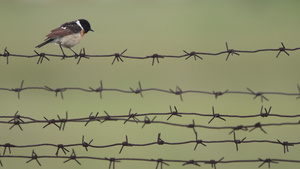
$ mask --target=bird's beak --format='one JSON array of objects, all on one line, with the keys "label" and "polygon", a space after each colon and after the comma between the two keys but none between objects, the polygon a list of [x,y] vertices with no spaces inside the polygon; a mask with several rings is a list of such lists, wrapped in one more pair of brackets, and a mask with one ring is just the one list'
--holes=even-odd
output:
[{"label": "bird's beak", "polygon": [[90,29],[90,31],[94,32],[94,30]]}]

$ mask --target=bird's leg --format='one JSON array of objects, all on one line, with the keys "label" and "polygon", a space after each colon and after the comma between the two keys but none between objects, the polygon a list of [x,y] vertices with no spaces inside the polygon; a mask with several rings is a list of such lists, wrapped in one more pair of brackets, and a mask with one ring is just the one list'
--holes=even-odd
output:
[{"label": "bird's leg", "polygon": [[62,60],[66,58],[67,56],[64,52],[62,48],[61,44],[59,44],[61,50],[63,54],[63,56]]},{"label": "bird's leg", "polygon": [[76,52],[69,47],[68,47],[75,55],[75,59],[79,56]]}]

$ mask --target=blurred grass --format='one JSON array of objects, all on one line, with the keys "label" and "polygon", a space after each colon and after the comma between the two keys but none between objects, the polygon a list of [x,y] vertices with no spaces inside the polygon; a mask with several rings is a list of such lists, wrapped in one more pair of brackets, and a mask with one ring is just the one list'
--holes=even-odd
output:
[{"label": "blurred grass", "polygon": [[[282,41],[289,48],[299,47],[299,1],[242,1],[232,0],[228,1],[168,0],[157,1],[115,0],[59,1],[16,0],[0,2],[1,37],[0,48],[8,47],[8,52],[20,54],[33,54],[34,47],[41,42],[49,31],[67,21],[83,18],[89,20],[95,32],[87,33],[81,43],[73,49],[78,51],[85,46],[87,54],[110,54],[128,49],[125,55],[144,56],[155,53],[175,55],[182,54],[182,50],[193,51],[216,52],[225,50],[225,42],[228,42],[230,48],[248,50],[279,47]],[[6,66],[6,58],[0,58],[0,87],[14,88],[19,86],[21,81],[25,80],[24,86],[75,87],[96,87],[102,79],[105,87],[126,89],[137,86],[140,80],[143,88],[153,87],[167,89],[179,86],[182,90],[192,89],[212,91],[237,90],[246,90],[246,86],[256,91],[264,91],[295,92],[299,83],[299,50],[288,55],[282,54],[275,60],[276,53],[270,52],[232,56],[226,63],[225,56],[209,57],[203,56],[204,60],[161,59],[159,64],[151,65],[151,60],[129,60],[111,65],[112,58],[82,60],[79,66],[74,59],[61,60],[52,57],[50,62],[45,61],[40,65],[36,65],[37,59],[17,58],[9,57],[10,64]],[[13,115],[18,109],[21,115],[42,119],[45,115],[48,119],[55,118],[58,113],[62,117],[67,109],[71,118],[87,116],[92,112],[107,110],[111,114],[127,114],[130,107],[135,112],[165,112],[169,110],[169,105],[175,105],[181,111],[210,113],[212,105],[220,114],[258,114],[261,106],[272,106],[272,113],[283,114],[299,114],[300,102],[291,97],[269,96],[270,101],[262,103],[258,100],[252,100],[251,96],[225,95],[217,99],[203,95],[193,94],[183,95],[184,102],[172,95],[156,93],[144,93],[143,100],[140,96],[115,93],[104,93],[101,101],[97,93],[66,92],[63,100],[54,97],[54,93],[34,92],[23,91],[19,101],[14,93],[2,92],[0,97],[1,115]],[[8,142],[19,145],[51,142],[59,144],[79,143],[83,134],[88,139],[94,139],[93,144],[101,145],[124,141],[126,134],[130,141],[142,143],[155,141],[158,133],[162,133],[162,138],[167,141],[182,141],[194,139],[193,133],[190,129],[168,127],[157,125],[146,126],[142,131],[141,125],[116,123],[106,123],[102,124],[92,123],[85,127],[79,124],[67,124],[66,131],[60,132],[53,126],[41,129],[43,125],[23,125],[24,131],[20,132],[17,127],[8,130],[9,126],[1,125],[0,131],[4,137],[0,138],[0,144]],[[242,144],[239,151],[235,152],[235,145],[221,144],[198,147],[198,151],[193,151],[194,145],[174,146],[160,146],[124,148],[122,154],[118,154],[120,147],[104,149],[91,149],[87,152],[82,148],[75,149],[77,155],[104,157],[131,157],[216,160],[224,156],[226,160],[241,159],[273,158],[296,159],[299,153],[297,146],[291,148],[289,153],[283,154],[282,146],[259,144]],[[268,136],[258,131],[237,133],[238,138],[299,141],[299,135],[295,134],[300,127],[267,127]],[[211,125],[232,125],[279,122],[280,118],[259,119],[216,121]],[[214,140],[233,139],[226,130],[216,131],[197,129],[203,140]],[[6,168],[32,168],[38,166],[33,162],[26,164],[24,159],[3,159],[2,162]],[[78,167],[75,162],[63,164],[61,159],[41,160],[42,168],[71,168]],[[124,162],[115,164],[117,168],[155,168],[155,163]],[[109,162],[81,160],[82,167],[91,168],[108,167]],[[253,168],[260,164],[221,164],[217,168]],[[61,54],[58,46],[48,45],[36,51]],[[57,151],[53,148],[35,148],[37,155],[52,155]],[[30,155],[31,149],[12,149],[12,155],[17,154]],[[271,168],[295,168],[298,164],[281,163]],[[207,124],[208,118],[195,118],[196,124]],[[174,118],[173,122],[192,123],[190,118],[178,119]],[[170,168],[184,168],[179,164],[171,164]]]}]

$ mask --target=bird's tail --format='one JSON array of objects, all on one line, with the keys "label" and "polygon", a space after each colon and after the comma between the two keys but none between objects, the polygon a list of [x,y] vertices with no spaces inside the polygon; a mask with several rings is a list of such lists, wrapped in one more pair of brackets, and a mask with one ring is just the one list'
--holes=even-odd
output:
[{"label": "bird's tail", "polygon": [[36,48],[39,48],[53,41],[53,39],[49,39],[44,42],[36,46]]}]

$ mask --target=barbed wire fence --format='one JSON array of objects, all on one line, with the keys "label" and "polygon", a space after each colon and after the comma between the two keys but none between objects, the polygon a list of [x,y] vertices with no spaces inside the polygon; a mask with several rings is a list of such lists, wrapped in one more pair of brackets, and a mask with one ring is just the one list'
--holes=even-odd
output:
[{"label": "barbed wire fence", "polygon": [[[51,119],[45,116],[42,120],[34,117],[19,115],[21,114],[18,110],[12,115],[0,116],[0,124],[8,126],[9,131],[18,127],[22,131],[27,129],[23,126],[32,125],[43,125],[40,127],[44,129],[51,126],[56,128],[60,131],[64,130],[67,124],[73,123],[80,124],[85,127],[91,123],[105,123],[120,122],[124,124],[131,123],[136,123],[137,127],[144,128],[145,126],[162,125],[173,127],[177,127],[186,128],[194,132],[194,138],[187,138],[183,141],[165,140],[159,131],[156,138],[149,138],[148,142],[140,143],[136,142],[127,135],[124,135],[125,140],[115,141],[108,144],[93,144],[94,139],[89,140],[85,140],[85,136],[78,138],[78,142],[73,143],[59,144],[52,143],[16,144],[12,142],[0,143],[0,147],[3,147],[3,152],[0,156],[0,165],[3,166],[3,160],[7,158],[18,159],[27,159],[26,164],[34,160],[40,166],[43,164],[38,160],[49,159],[62,159],[64,163],[74,161],[81,166],[81,160],[106,161],[109,169],[116,169],[116,164],[125,161],[137,161],[153,163],[153,168],[158,169],[163,169],[163,166],[170,166],[171,163],[177,163],[183,166],[189,165],[200,166],[208,164],[215,169],[217,165],[232,163],[257,163],[258,169],[266,164],[270,169],[271,165],[281,163],[292,163],[299,164],[300,160],[296,159],[270,158],[263,158],[259,157],[251,159],[226,160],[226,157],[217,158],[212,160],[200,160],[194,159],[190,160],[161,158],[126,158],[83,156],[77,156],[74,149],[77,147],[81,147],[87,151],[90,149],[104,149],[114,147],[120,147],[119,154],[126,150],[126,147],[148,147],[157,145],[161,146],[168,145],[175,146],[192,145],[191,150],[197,151],[199,149],[217,144],[233,145],[233,148],[237,151],[241,150],[244,145],[249,144],[268,144],[283,148],[283,153],[288,153],[291,147],[296,150],[300,144],[300,141],[290,141],[279,139],[247,139],[247,137],[239,138],[236,131],[251,132],[258,128],[262,133],[268,134],[267,127],[274,127],[291,126],[296,129],[300,125],[299,114],[288,115],[271,113],[272,106],[268,108],[261,106],[257,114],[244,115],[230,114],[221,114],[216,111],[213,105],[211,113],[189,112],[179,111],[176,106],[170,106],[168,112],[151,112],[133,113],[131,108],[127,114],[115,115],[110,115],[106,110],[102,116],[99,112],[92,112],[88,115],[77,118],[70,118],[67,110],[63,118],[58,114],[56,119]],[[59,94],[63,100],[65,92],[80,91],[90,93],[98,93],[101,100],[105,92],[116,92],[128,94],[138,94],[143,98],[145,92],[156,92],[170,94],[179,96],[181,101],[183,101],[183,95],[188,93],[197,94],[209,95],[217,98],[224,95],[231,95],[235,94],[244,95],[251,95],[253,99],[260,98],[261,102],[270,100],[265,95],[290,96],[300,99],[300,87],[298,84],[295,92],[265,91],[259,91],[253,90],[247,86],[244,91],[227,90],[223,91],[187,90],[183,90],[177,85],[175,89],[147,88],[143,88],[140,81],[136,89],[131,87],[127,90],[116,88],[105,88],[101,79],[99,86],[86,88],[78,87],[70,87],[52,88],[48,86],[38,86],[24,87],[24,79],[19,87],[15,88],[8,88],[0,87],[0,92],[16,92],[19,100],[21,92],[28,91],[43,91],[55,93],[56,98]],[[124,55],[127,49],[120,53],[104,55],[90,55],[85,53],[85,48],[81,49],[78,55],[74,55],[68,56],[35,52],[35,55],[12,54],[6,47],[0,56],[6,57],[6,63],[9,64],[9,57],[20,58],[38,58],[37,64],[41,64],[44,59],[50,61],[49,57],[66,58],[73,58],[78,59],[77,64],[79,64],[82,58],[102,58],[113,57],[112,65],[116,61],[123,62],[123,59],[152,59],[152,66],[155,62],[159,63],[159,59],[168,58],[185,58],[185,60],[192,58],[203,60],[203,56],[214,56],[226,54],[226,62],[233,54],[238,56],[242,53],[277,52],[276,59],[282,52],[289,56],[289,51],[293,51],[300,50],[300,47],[294,48],[286,48],[284,44],[279,48],[251,50],[240,50],[230,49],[226,42],[226,50],[214,53],[202,52],[188,52],[183,50],[184,54],[180,55],[165,55],[155,54],[144,57],[128,56]],[[268,118],[273,117],[284,119],[290,119],[293,121],[276,123],[265,123],[257,122],[251,125],[243,124],[227,126],[216,126],[212,125],[215,120],[220,120],[226,122],[227,119],[236,118],[248,119],[255,118]],[[228,130],[231,139],[219,139],[211,140],[200,137],[197,131],[200,128],[211,130]],[[54,155],[40,155],[33,150],[30,155],[11,155],[15,149],[37,149],[39,147],[54,147],[53,151]],[[188,117],[192,117],[191,123],[170,122],[169,120],[174,117],[181,119]],[[196,121],[196,117],[208,117],[207,124],[203,124]],[[157,117],[165,117],[165,120],[158,120]]]},{"label": "barbed wire fence", "polygon": [[300,47],[292,48],[286,48],[282,41],[281,43],[281,47],[277,48],[272,48],[252,50],[245,50],[231,49],[228,47],[228,43],[226,41],[226,50],[224,51],[217,52],[213,53],[207,52],[196,52],[194,51],[188,52],[185,50],[183,50],[184,54],[180,55],[172,55],[164,54],[164,55],[156,53],[148,56],[142,57],[133,56],[125,55],[123,54],[128,50],[126,49],[120,53],[108,54],[100,54],[94,55],[86,54],[85,48],[82,48],[78,54],[76,55],[72,55],[68,56],[41,52],[40,53],[34,50],[35,55],[15,54],[14,54],[8,51],[7,46],[4,50],[2,54],[0,52],[0,57],[6,57],[6,63],[9,64],[9,57],[22,58],[38,58],[37,64],[41,64],[45,58],[48,62],[50,57],[55,57],[62,58],[62,60],[68,58],[73,58],[78,59],[77,64],[79,64],[82,58],[88,59],[93,58],[103,58],[112,57],[114,58],[112,62],[113,65],[116,61],[121,62],[119,61],[123,62],[122,58],[129,59],[136,59],[141,60],[148,59],[152,59],[152,65],[154,65],[155,61],[159,64],[159,59],[170,58],[185,58],[185,60],[187,60],[194,57],[194,61],[198,59],[203,60],[203,56],[216,56],[224,54],[227,54],[226,58],[226,62],[228,60],[230,56],[236,55],[238,56],[242,53],[248,53],[273,52],[277,52],[276,58],[278,58],[281,53],[285,53],[287,56],[291,55],[287,52],[290,51],[295,51],[300,50]]}]

